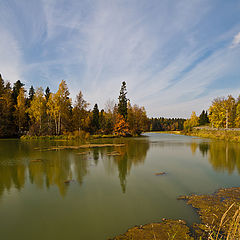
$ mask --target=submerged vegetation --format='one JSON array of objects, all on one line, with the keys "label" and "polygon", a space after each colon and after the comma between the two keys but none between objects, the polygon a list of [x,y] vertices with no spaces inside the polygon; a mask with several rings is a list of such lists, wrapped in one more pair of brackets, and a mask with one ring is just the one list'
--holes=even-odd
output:
[{"label": "submerged vegetation", "polygon": [[200,195],[182,196],[177,199],[182,200],[186,200],[188,204],[197,209],[202,223],[197,224],[195,223],[189,228],[183,220],[169,220],[163,219],[162,223],[153,223],[142,226],[137,226],[130,229],[124,234],[114,238],[114,240],[133,240],[137,239],[148,240],[183,239],[191,239],[202,240],[206,239],[211,240],[236,240],[240,239],[240,187],[234,188],[221,189],[214,194],[210,195]]},{"label": "submerged vegetation", "polygon": [[62,80],[56,93],[51,92],[48,86],[45,91],[40,87],[35,90],[33,86],[29,89],[28,96],[26,96],[26,91],[23,83],[19,80],[15,82],[12,88],[9,82],[5,82],[0,75],[0,137],[18,137],[23,136],[24,139],[36,138],[39,137],[44,139],[53,138],[60,136],[64,139],[88,138],[89,134],[102,136],[105,135],[124,136],[139,135],[144,131],[149,130],[149,121],[144,108],[137,105],[132,105],[127,97],[127,93],[126,82],[122,82],[120,93],[117,104],[110,100],[106,105],[105,109],[99,110],[97,102],[94,106],[93,110],[88,110],[90,104],[84,99],[81,90],[76,97],[75,103],[73,105],[66,82]]}]

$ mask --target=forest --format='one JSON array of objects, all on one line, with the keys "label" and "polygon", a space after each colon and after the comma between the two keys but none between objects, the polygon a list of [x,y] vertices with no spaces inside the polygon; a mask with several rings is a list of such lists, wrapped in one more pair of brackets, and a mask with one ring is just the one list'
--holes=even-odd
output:
[{"label": "forest", "polygon": [[179,118],[148,118],[144,107],[141,107],[135,104],[131,105],[130,101],[127,97],[127,91],[126,82],[122,81],[117,105],[114,100],[108,100],[104,109],[99,110],[97,102],[92,109],[89,109],[90,104],[84,99],[82,91],[79,91],[73,104],[66,81],[62,80],[56,93],[51,92],[50,88],[46,87],[45,92],[42,87],[35,89],[32,85],[27,92],[23,84],[19,79],[14,83],[12,88],[10,83],[3,80],[0,73],[0,138],[10,137],[33,136],[50,136],[69,135],[77,137],[88,135],[127,136],[132,136],[139,135],[145,131],[191,131],[192,127],[203,126],[209,126],[213,128],[240,128],[240,96],[236,99],[230,95],[226,98],[220,97],[214,99],[208,111],[203,110],[198,117],[194,111],[189,119]]},{"label": "forest", "polygon": [[159,118],[151,118],[150,123],[150,130],[153,131],[179,131],[183,130],[183,126],[186,119],[180,118],[165,118],[161,117]]},{"label": "forest", "polygon": [[88,108],[90,104],[85,100],[80,90],[74,103],[72,102],[66,81],[62,80],[56,93],[52,93],[48,86],[44,91],[41,86],[35,90],[32,85],[27,93],[23,83],[19,80],[14,83],[12,88],[10,82],[5,82],[0,74],[0,137],[19,137],[25,135],[31,136],[64,135],[70,134],[76,137],[88,134],[96,134],[120,136],[126,136],[139,135],[144,131],[149,130],[149,121],[145,109],[135,104],[131,105],[130,101],[127,97],[127,93],[126,82],[122,82],[117,104],[110,100],[106,104],[105,109],[99,110],[97,102],[91,111]]}]

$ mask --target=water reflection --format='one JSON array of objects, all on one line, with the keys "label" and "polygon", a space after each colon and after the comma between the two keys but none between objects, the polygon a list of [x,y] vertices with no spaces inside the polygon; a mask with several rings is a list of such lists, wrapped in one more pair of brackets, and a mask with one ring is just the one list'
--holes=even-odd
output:
[{"label": "water reflection", "polygon": [[[26,143],[20,143],[20,141],[0,141],[0,198],[4,191],[8,191],[14,188],[21,190],[28,181],[40,189],[49,188],[52,186],[57,186],[61,195],[65,196],[70,185],[65,182],[67,180],[73,180],[81,186],[84,181],[84,177],[90,172],[91,167],[99,165],[100,158],[107,173],[112,173],[118,176],[123,193],[126,192],[127,177],[130,173],[132,166],[144,163],[149,146],[147,138],[138,140],[128,139],[124,140],[126,145],[123,147],[109,148],[109,147],[80,150],[43,151],[39,150],[39,143],[30,142]],[[41,143],[40,147],[49,147],[49,143]],[[110,154],[114,151],[119,154],[112,155]],[[56,145],[60,143],[50,143]]]},{"label": "water reflection", "polygon": [[238,143],[233,143],[221,141],[212,141],[210,142],[202,142],[200,143],[192,142],[191,145],[192,154],[194,155],[196,151],[196,146],[197,146],[203,157],[207,156],[209,162],[216,171],[222,171],[220,172],[228,171],[229,175],[233,173],[236,168],[239,174],[240,172],[240,147]]}]

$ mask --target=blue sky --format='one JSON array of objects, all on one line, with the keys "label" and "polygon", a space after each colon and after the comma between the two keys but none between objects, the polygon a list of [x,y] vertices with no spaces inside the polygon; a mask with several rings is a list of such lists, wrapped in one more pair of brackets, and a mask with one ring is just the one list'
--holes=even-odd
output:
[{"label": "blue sky", "polygon": [[73,100],[80,89],[83,92],[85,99],[93,105],[98,102],[100,108],[104,108],[106,101],[110,99],[117,99],[122,81],[127,81],[128,96],[133,104],[136,103],[146,108],[148,116],[183,117],[188,117],[194,109],[199,115],[202,109],[207,109],[214,97],[232,95],[236,98],[240,93],[240,0],[98,0],[0,0],[0,71],[5,79],[13,83],[18,79],[25,83],[27,87],[49,86],[52,91],[56,91],[61,80],[66,80]]}]

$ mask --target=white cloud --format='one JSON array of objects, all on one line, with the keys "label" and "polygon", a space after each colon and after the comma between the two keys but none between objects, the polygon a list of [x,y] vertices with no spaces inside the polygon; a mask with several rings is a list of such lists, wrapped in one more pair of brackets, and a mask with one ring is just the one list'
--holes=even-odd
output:
[{"label": "white cloud", "polygon": [[10,82],[14,82],[22,77],[22,72],[23,68],[22,61],[22,57],[21,50],[18,44],[18,43],[12,35],[8,32],[3,29],[2,29],[1,33],[0,42],[0,70],[4,79]]},{"label": "white cloud", "polygon": [[239,33],[235,35],[231,45],[231,48],[233,48],[239,45],[240,43],[240,31]]}]

